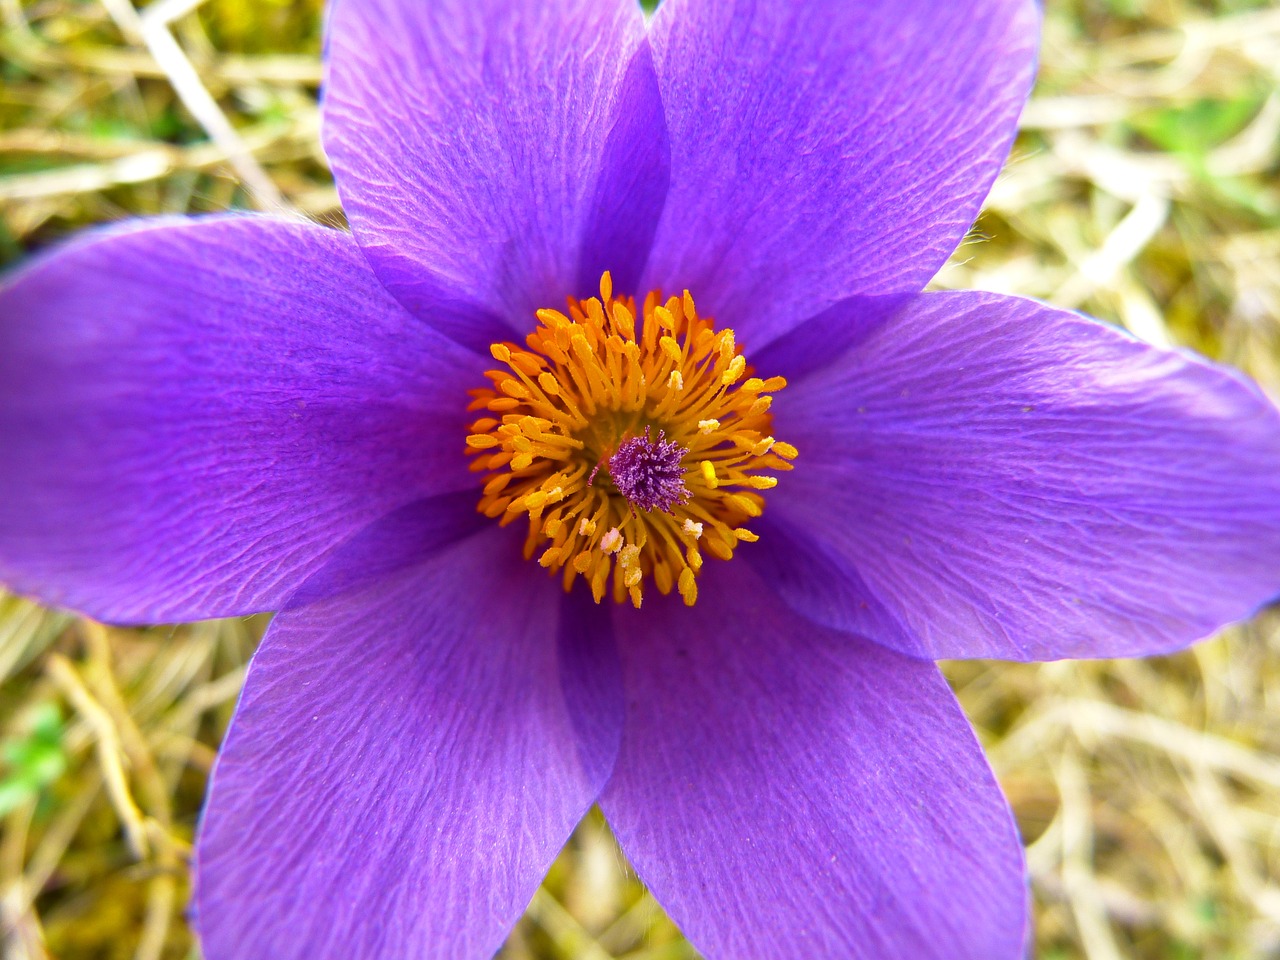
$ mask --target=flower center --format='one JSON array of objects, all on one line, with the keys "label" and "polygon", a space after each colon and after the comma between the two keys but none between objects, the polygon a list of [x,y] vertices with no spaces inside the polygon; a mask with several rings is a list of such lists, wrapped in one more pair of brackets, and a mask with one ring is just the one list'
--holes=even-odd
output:
[{"label": "flower center", "polygon": [[762,492],[778,483],[772,473],[791,469],[796,449],[769,436],[771,394],[786,386],[781,376],[765,380],[752,376],[730,328],[716,332],[712,319],[698,316],[690,293],[663,301],[656,290],[645,297],[639,324],[633,298],[613,298],[610,274],[603,275],[600,298],[569,301],[568,314],[544,308],[525,348],[512,343],[494,343],[490,354],[503,366],[485,374],[493,385],[472,391],[471,411],[483,411],[467,440],[473,470],[485,474],[479,511],[506,524],[526,515],[530,524],[524,552],[552,571],[561,571],[566,591],[580,575],[588,582],[597,603],[607,594],[640,607],[646,580],[666,594],[677,588],[686,604],[694,604],[704,552],[730,560],[739,543],[758,539],[744,524],[763,512]]},{"label": "flower center", "polygon": [[633,506],[643,510],[659,509],[670,514],[675,505],[688,501],[691,495],[683,480],[684,469],[683,461],[689,451],[674,441],[666,441],[664,432],[660,430],[656,440],[651,440],[646,425],[643,435],[623,440],[608,460],[608,472],[617,488]]}]

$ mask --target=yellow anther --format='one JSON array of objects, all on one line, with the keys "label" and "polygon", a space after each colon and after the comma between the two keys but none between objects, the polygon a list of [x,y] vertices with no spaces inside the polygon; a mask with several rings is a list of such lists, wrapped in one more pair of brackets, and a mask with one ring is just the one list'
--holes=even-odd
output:
[{"label": "yellow anther", "polygon": [[585,517],[580,520],[577,530],[579,536],[589,537],[595,533],[597,526],[595,521]]},{"label": "yellow anther", "polygon": [[785,459],[790,460],[795,459],[798,455],[798,450],[793,445],[779,441],[774,443],[771,452]]},{"label": "yellow anther", "polygon": [[728,360],[734,353],[736,349],[735,334],[731,328],[727,328],[720,334],[719,349],[719,354],[723,360]]},{"label": "yellow anther", "polygon": [[733,532],[737,539],[744,542],[757,542],[759,539],[758,535],[748,529],[739,527],[734,529]]},{"label": "yellow anther", "polygon": [[615,525],[600,538],[599,546],[602,551],[607,554],[617,553],[623,547],[623,538],[619,529]]},{"label": "yellow anther", "polygon": [[640,553],[640,546],[633,544],[627,544],[618,552],[618,563],[625,569],[629,569],[633,567],[637,564]]},{"label": "yellow anther", "polygon": [[758,502],[746,496],[739,494],[732,494],[725,497],[729,501],[742,512],[753,518],[761,515],[762,509]]},{"label": "yellow anther", "polygon": [[501,343],[495,343],[490,346],[490,352],[494,359],[502,363],[508,363],[511,359],[511,351],[507,346]]},{"label": "yellow anther", "polygon": [[467,445],[476,450],[487,449],[499,446],[500,442],[497,437],[490,434],[474,434],[467,437]]},{"label": "yellow anther", "polygon": [[705,484],[711,489],[716,489],[718,486],[718,481],[716,476],[714,467],[711,462],[703,460],[700,465],[700,471]]},{"label": "yellow anther", "polygon": [[682,359],[682,353],[678,343],[672,336],[662,336],[659,342],[659,345],[662,351],[675,363],[680,363]]},{"label": "yellow anther", "polygon": [[682,531],[694,540],[698,540],[703,535],[704,525],[700,522],[695,522],[690,518],[686,518],[682,526]]},{"label": "yellow anther", "polygon": [[679,391],[683,389],[684,385],[683,378],[679,371],[673,370],[667,380],[667,387],[672,390]]},{"label": "yellow anther", "polygon": [[485,484],[483,489],[486,496],[491,497],[502,491],[512,480],[512,473],[498,473],[491,477]]},{"label": "yellow anther", "polygon": [[776,486],[778,482],[776,478],[769,476],[762,475],[752,476],[747,478],[747,485],[755,489],[771,489]]},{"label": "yellow anther", "polygon": [[615,324],[624,339],[629,340],[634,340],[634,317],[624,304],[618,302],[614,304],[614,320]]},{"label": "yellow anther", "polygon": [[713,418],[698,421],[698,433],[704,436],[710,435],[720,428],[720,424],[719,420]]},{"label": "yellow anther", "polygon": [[537,318],[550,328],[554,330],[564,328],[570,324],[570,320],[562,313],[558,311],[550,309],[538,309],[536,313]]},{"label": "yellow anther", "polygon": [[532,511],[540,510],[549,502],[553,502],[557,499],[556,490],[551,491],[537,490],[527,495],[524,500],[526,508]]},{"label": "yellow anther", "polygon": [[681,572],[678,579],[678,588],[684,603],[688,606],[693,606],[696,602],[698,591],[695,573],[691,567],[685,567]]},{"label": "yellow anther", "polygon": [[720,560],[730,560],[733,556],[733,549],[736,544],[736,539],[731,543],[719,538],[709,538],[706,543],[707,550]]},{"label": "yellow anther", "polygon": [[670,566],[664,563],[659,563],[652,570],[655,584],[661,594],[666,595],[670,593],[674,585],[673,576]]},{"label": "yellow anther", "polygon": [[607,563],[602,563],[595,568],[590,581],[593,598],[597,603],[601,602],[604,596],[606,582],[609,571],[609,567]]},{"label": "yellow anther", "polygon": [[688,566],[695,574],[701,570],[703,561],[701,553],[697,546],[690,546],[686,552],[686,561]]},{"label": "yellow anther", "polygon": [[738,355],[731,360],[728,367],[721,377],[721,382],[725,385],[731,385],[739,379],[745,370],[746,364],[745,357]]},{"label": "yellow anther", "polygon": [[536,357],[527,353],[522,352],[517,354],[512,355],[509,364],[528,376],[535,376],[540,372],[543,366],[542,362]]}]

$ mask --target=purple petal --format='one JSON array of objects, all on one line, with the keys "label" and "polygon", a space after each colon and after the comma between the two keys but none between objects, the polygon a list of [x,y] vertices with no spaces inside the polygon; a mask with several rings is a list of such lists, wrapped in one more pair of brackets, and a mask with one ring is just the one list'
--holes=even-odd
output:
[{"label": "purple petal", "polygon": [[641,274],[647,262],[669,186],[671,160],[668,133],[650,46],[646,40],[634,55],[623,82],[616,120],[605,143],[600,175],[584,231],[577,289],[594,295],[605,270],[611,271],[615,290],[641,295]]},{"label": "purple petal", "polygon": [[912,655],[934,658],[986,656],[1018,660],[1141,655],[1178,649],[1249,613],[1280,592],[1280,413],[1244,377],[1191,355],[1152,348],[1095,321],[1026,300],[979,293],[926,294],[824,370],[791,385],[776,405],[775,432],[800,448],[797,467],[771,495],[768,518],[796,538],[783,565],[796,567],[780,588],[805,616],[873,637]]},{"label": "purple petal", "polygon": [[1007,154],[1033,75],[1039,16],[1034,0],[871,0],[666,0],[655,16],[652,39],[672,147],[671,187],[644,287],[689,288],[704,311],[740,331],[743,340],[756,349],[846,297],[918,292],[940,267],[968,229]]},{"label": "purple petal", "polygon": [[339,0],[330,19],[329,76],[325,106],[325,142],[353,229],[380,278],[408,308],[464,343],[478,347],[528,328],[538,307],[561,307],[568,295],[590,294],[598,288],[598,271],[579,289],[580,274],[604,264],[634,280],[644,263],[665,190],[666,140],[641,9],[630,0],[440,0],[426,4],[395,0]]},{"label": "purple petal", "polygon": [[474,486],[460,452],[465,430],[465,392],[481,376],[477,360],[405,313],[374,278],[349,235],[309,225],[257,217],[233,216],[193,221],[141,221],[93,236],[33,263],[0,287],[0,432],[6,447],[0,462],[0,583],[110,621],[150,621],[236,615],[274,608],[320,564],[331,548],[389,510],[432,493]]},{"label": "purple petal", "polygon": [[839,958],[843,960],[1019,960],[1026,926],[1026,894],[1020,846],[1011,816],[971,730],[936,668],[855,637],[835,633],[795,617],[745,563],[736,562],[705,571],[700,599],[691,611],[670,598],[647,600],[639,616],[624,610],[615,619],[628,706],[623,742],[613,776],[601,800],[606,816],[639,874],[693,943],[710,958]]},{"label": "purple petal", "polygon": [[[337,960],[490,957],[524,910],[546,870],[606,780],[616,751],[618,703],[579,697],[573,705],[561,691],[566,650],[611,643],[609,636],[575,636],[585,625],[580,608],[561,617],[564,595],[557,582],[521,557],[519,539],[491,526],[458,540],[478,519],[473,505],[447,498],[400,511],[352,542],[273,624],[252,664],[237,712],[215,771],[197,846],[197,925],[207,960],[234,960],[249,955],[284,960]],[[591,687],[611,648],[602,647],[591,657],[573,657],[572,676]]]}]

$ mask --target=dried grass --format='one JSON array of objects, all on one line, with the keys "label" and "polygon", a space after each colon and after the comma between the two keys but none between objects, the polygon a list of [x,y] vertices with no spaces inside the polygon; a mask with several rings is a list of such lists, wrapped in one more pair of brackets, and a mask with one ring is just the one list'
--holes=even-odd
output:
[{"label": "dried grass", "polygon": [[[1244,368],[1278,396],[1280,388],[1280,8],[1228,0],[1049,0],[1041,80],[1016,151],[973,235],[938,283],[1028,294],[1112,320],[1151,342],[1184,344]],[[1273,611],[1180,655],[1156,660],[1034,665],[954,663],[946,671],[986,745],[1028,842],[1040,956],[1046,959],[1280,958],[1280,617]],[[185,864],[206,777],[264,619],[145,630],[110,630],[0,597],[0,812],[0,930],[7,958],[176,958],[196,955],[183,915],[188,888]],[[339,224],[342,218],[317,140],[319,0],[161,0],[139,12],[125,0],[0,0],[0,262],[11,261],[86,224],[136,214],[246,207],[294,209]],[[506,949],[507,958],[685,958],[694,954],[629,872],[600,817],[591,816],[567,847]]]}]

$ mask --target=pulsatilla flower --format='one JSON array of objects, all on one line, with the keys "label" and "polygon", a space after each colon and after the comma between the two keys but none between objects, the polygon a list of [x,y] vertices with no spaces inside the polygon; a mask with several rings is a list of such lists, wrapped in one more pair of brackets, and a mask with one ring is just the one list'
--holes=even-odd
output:
[{"label": "pulsatilla flower", "polygon": [[1039,14],[1030,0],[667,0],[649,21],[630,0],[339,0],[330,15],[323,133],[352,233],[243,214],[130,223],[81,240],[16,272],[0,293],[0,579],[14,589],[115,622],[171,621],[279,610],[256,656],[214,774],[197,846],[195,920],[208,958],[484,957],[498,948],[576,823],[598,801],[633,866],[695,945],[710,957],[1019,958],[1028,926],[1022,850],[1007,806],[934,658],[1044,659],[1161,653],[1187,645],[1280,593],[1280,415],[1236,373],[1039,303],[995,294],[920,292],[963,236],[1003,161],[1032,78]]}]

